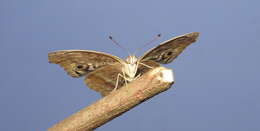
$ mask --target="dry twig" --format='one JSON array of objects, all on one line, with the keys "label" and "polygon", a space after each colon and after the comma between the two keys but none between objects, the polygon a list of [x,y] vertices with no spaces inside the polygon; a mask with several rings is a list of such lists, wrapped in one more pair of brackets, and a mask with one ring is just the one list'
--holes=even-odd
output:
[{"label": "dry twig", "polygon": [[146,73],[138,79],[133,81],[126,86],[119,89],[106,96],[87,107],[84,108],[65,119],[56,124],[47,130],[50,131],[87,131],[92,130],[102,125],[116,117],[127,111],[144,101],[156,95],[157,94],[166,90],[173,84],[173,75],[172,70],[167,69],[163,67],[157,67]]}]

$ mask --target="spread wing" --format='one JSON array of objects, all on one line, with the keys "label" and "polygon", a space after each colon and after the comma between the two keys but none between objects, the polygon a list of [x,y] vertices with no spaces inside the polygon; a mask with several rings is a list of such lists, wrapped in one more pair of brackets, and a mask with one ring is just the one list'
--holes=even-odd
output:
[{"label": "spread wing", "polygon": [[115,56],[110,55],[102,52],[99,52],[87,50],[63,50],[59,51],[51,52],[48,54],[48,59],[50,63],[59,64],[60,66],[64,68],[64,69],[70,76],[74,77],[78,77],[83,76],[90,72],[106,65],[108,65],[116,63],[120,63],[121,59]]},{"label": "spread wing", "polygon": [[196,40],[199,35],[199,33],[198,32],[194,32],[192,33],[186,34],[181,36],[175,37],[167,41],[163,42],[158,46],[150,50],[141,57],[141,61],[145,61],[150,60],[163,64],[166,64],[172,62],[187,46],[196,41]]},{"label": "spread wing", "polygon": [[[122,64],[118,63],[115,63],[115,64],[102,67],[88,74],[84,80],[87,86],[91,89],[98,92],[103,96],[105,96],[109,94],[115,88],[118,74],[123,72],[122,71],[121,68],[122,68]],[[142,63],[146,65],[146,66],[139,64],[138,67],[137,75],[141,75],[150,70],[152,68],[148,68],[148,66],[151,67],[156,67],[161,66],[157,63],[152,61],[146,61]],[[125,82],[124,78],[120,77],[119,76],[118,83],[118,89],[124,86]]]}]

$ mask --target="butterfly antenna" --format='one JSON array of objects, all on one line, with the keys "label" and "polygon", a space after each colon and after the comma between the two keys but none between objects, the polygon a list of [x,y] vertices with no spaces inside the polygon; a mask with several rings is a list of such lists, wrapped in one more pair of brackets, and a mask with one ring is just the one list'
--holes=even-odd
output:
[{"label": "butterfly antenna", "polygon": [[161,34],[157,34],[153,39],[145,44],[141,47],[140,47],[136,50],[134,54],[138,53],[141,49],[152,43],[157,40],[161,37]]},{"label": "butterfly antenna", "polygon": [[112,42],[125,51],[130,55],[130,53],[125,47],[121,46],[118,42],[114,40],[112,36],[109,36],[109,38]]}]

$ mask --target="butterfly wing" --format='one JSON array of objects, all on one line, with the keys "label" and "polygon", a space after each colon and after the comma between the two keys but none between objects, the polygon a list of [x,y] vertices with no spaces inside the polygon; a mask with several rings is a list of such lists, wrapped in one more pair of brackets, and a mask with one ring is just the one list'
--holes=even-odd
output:
[{"label": "butterfly wing", "polygon": [[195,32],[187,34],[181,36],[175,37],[167,41],[163,42],[158,46],[152,49],[146,53],[140,59],[141,61],[145,61],[150,60],[163,64],[166,64],[172,62],[187,46],[196,41],[196,40],[199,35],[199,33],[198,32]]},{"label": "butterfly wing", "polygon": [[141,65],[140,63],[138,66],[137,73],[136,74],[138,75],[142,75],[152,69],[153,68],[158,67],[161,65],[159,63],[149,60],[147,61],[143,61]]},{"label": "butterfly wing", "polygon": [[[115,63],[115,64],[102,67],[90,73],[86,76],[85,81],[86,85],[91,89],[98,92],[103,96],[105,96],[109,94],[115,88],[118,74],[121,73],[122,75],[122,64],[118,63]],[[137,73],[139,76],[139,74],[141,75],[150,70],[152,68],[148,68],[151,67],[156,67],[160,66],[159,64],[153,61],[146,61],[141,63],[147,65],[145,66],[141,64],[138,65],[138,69]],[[118,89],[124,86],[125,82],[124,78],[120,77],[119,76],[118,83]],[[147,67],[148,65],[149,67]]]},{"label": "butterfly wing", "polygon": [[[115,87],[117,79],[118,74],[122,72],[122,66],[120,63],[116,63],[112,65],[108,65],[100,68],[90,73],[86,76],[84,81],[87,86],[91,89],[95,91],[100,93],[103,96],[105,96],[109,94]],[[122,87],[124,84],[124,79],[121,77],[119,77],[118,83],[118,87]]]},{"label": "butterfly wing", "polygon": [[108,65],[116,63],[120,63],[121,59],[115,56],[110,55],[102,52],[99,52],[87,50],[60,50],[62,51],[57,51],[49,53],[48,55],[48,59],[50,63],[58,64],[62,67],[64,68],[64,69],[68,74],[69,75],[73,77],[79,77],[85,75],[90,72],[106,65]]}]

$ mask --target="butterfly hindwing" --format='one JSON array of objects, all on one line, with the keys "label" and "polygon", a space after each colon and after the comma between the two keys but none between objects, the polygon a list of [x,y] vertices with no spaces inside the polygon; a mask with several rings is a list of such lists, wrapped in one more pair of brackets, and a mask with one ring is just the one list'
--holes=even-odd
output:
[{"label": "butterfly hindwing", "polygon": [[[108,65],[100,68],[90,73],[86,76],[84,81],[87,86],[88,87],[93,90],[100,93],[103,96],[105,96],[111,92],[115,87],[117,79],[118,74],[122,72],[122,66],[120,63],[116,63],[112,65]],[[124,85],[124,79],[121,77],[119,77],[118,83],[118,87],[120,87]]]},{"label": "butterfly hindwing", "polygon": [[[115,63],[115,64],[102,67],[88,74],[84,80],[86,84],[89,88],[98,92],[103,96],[105,96],[109,94],[114,89],[116,85],[117,79],[118,74],[121,73],[122,75],[122,65],[119,63]],[[160,66],[158,63],[151,61],[146,61],[138,65],[138,70],[136,75],[141,75],[148,71],[152,68]],[[125,82],[124,78],[120,77],[118,79],[118,89],[123,86],[124,86]]]}]

